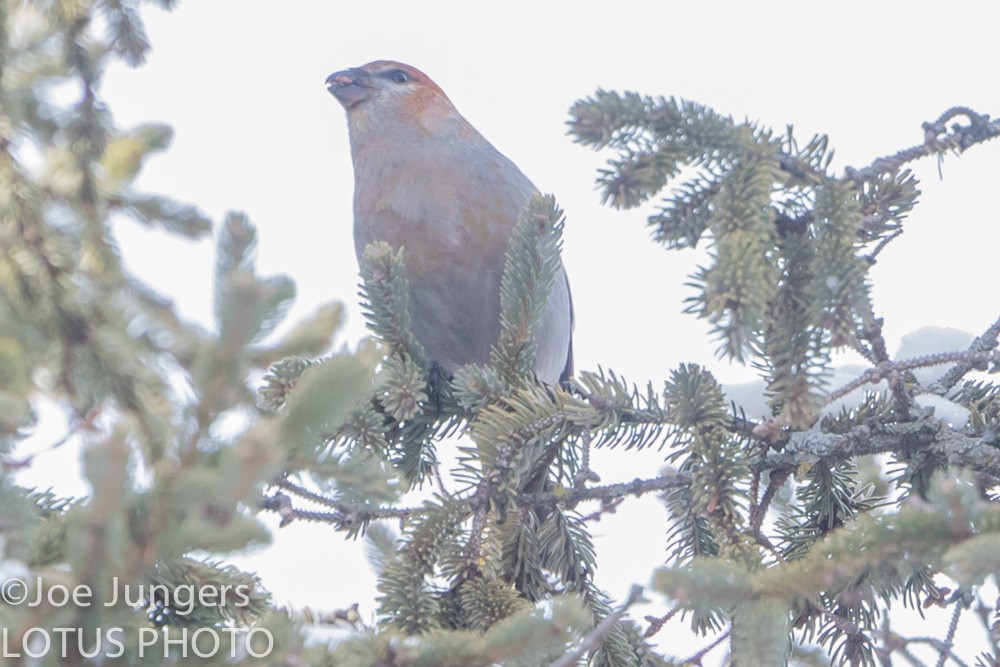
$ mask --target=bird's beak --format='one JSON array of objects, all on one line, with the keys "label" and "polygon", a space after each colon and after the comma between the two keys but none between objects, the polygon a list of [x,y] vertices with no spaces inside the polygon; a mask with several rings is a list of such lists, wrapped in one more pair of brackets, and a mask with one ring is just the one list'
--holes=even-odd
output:
[{"label": "bird's beak", "polygon": [[367,97],[372,88],[370,77],[364,70],[357,68],[352,68],[335,72],[328,77],[325,82],[328,90],[348,111]]}]

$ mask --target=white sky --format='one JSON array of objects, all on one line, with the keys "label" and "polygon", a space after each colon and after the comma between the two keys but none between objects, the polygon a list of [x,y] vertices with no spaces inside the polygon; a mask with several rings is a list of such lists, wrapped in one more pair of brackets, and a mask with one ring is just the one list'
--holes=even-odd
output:
[{"label": "white sky", "polygon": [[[357,270],[351,238],[352,173],[344,113],[322,84],[329,72],[386,57],[420,67],[443,88],[462,113],[544,191],[554,193],[568,215],[563,251],[576,305],[575,350],[577,369],[612,368],[634,382],[659,385],[682,360],[703,363],[728,382],[753,379],[753,372],[716,362],[705,322],[680,314],[690,289],[683,286],[702,256],[694,252],[668,252],[650,241],[644,218],[653,206],[623,212],[601,207],[592,183],[605,157],[573,144],[565,134],[568,106],[600,87],[687,98],[782,129],[792,122],[801,141],[818,131],[829,133],[838,166],[857,166],[923,140],[920,124],[956,104],[984,113],[1000,114],[999,40],[1000,2],[725,2],[629,1],[379,2],[375,1],[270,3],[253,0],[183,1],[174,13],[143,9],[153,49],[147,65],[134,71],[116,66],[105,79],[104,93],[121,126],[158,119],[174,126],[177,137],[167,154],[150,159],[138,186],[197,204],[217,220],[230,208],[247,210],[260,229],[260,273],[287,273],[298,283],[299,298],[293,318],[332,298],[349,304],[348,343],[365,334],[356,300]],[[1000,140],[945,160],[941,182],[933,159],[915,165],[925,195],[901,237],[886,250],[873,272],[875,301],[892,350],[902,335],[930,323],[980,333],[1000,312],[993,265],[1000,242],[1000,214],[994,200],[1000,168]],[[328,610],[358,601],[370,613],[374,579],[354,545],[324,527],[295,525],[276,533],[274,548],[242,563],[258,570],[278,601]],[[190,244],[122,225],[123,252],[132,269],[175,298],[183,315],[209,324],[212,243]],[[602,546],[600,581],[621,597],[633,580],[643,583],[664,554],[664,511],[650,498],[595,525]],[[620,451],[598,459],[605,481],[652,475],[659,457]]]}]

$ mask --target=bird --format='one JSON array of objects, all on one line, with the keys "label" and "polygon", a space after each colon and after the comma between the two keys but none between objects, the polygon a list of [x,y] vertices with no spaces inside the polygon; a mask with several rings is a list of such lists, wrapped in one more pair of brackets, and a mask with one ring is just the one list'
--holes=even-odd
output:
[{"label": "bird", "polygon": [[[353,208],[355,249],[360,263],[366,245],[379,240],[403,250],[408,283],[411,330],[424,349],[431,368],[438,368],[449,376],[464,364],[487,364],[500,332],[500,286],[507,246],[519,213],[538,190],[513,162],[498,151],[458,111],[440,87],[417,68],[392,60],[380,60],[332,73],[326,80],[327,89],[342,105],[346,113],[355,181]],[[573,374],[573,307],[567,275],[560,259],[552,290],[535,335],[535,376],[548,386],[565,381]]]}]

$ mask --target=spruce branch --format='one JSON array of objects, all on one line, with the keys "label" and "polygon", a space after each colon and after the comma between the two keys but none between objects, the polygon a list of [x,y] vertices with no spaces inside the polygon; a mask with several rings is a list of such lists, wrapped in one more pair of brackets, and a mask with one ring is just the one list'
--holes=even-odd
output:
[{"label": "spruce branch", "polygon": [[774,292],[776,280],[775,262],[771,255],[776,233],[770,208],[771,192],[776,178],[772,167],[761,159],[738,162],[723,178],[723,183],[715,200],[715,211],[707,223],[714,242],[712,265],[696,272],[691,283],[700,292],[690,298],[686,312],[694,313],[710,322],[713,333],[720,341],[719,350],[731,359],[743,362],[757,345],[767,305]]},{"label": "spruce branch", "polygon": [[696,247],[715,212],[714,200],[721,190],[722,180],[717,178],[713,180],[699,178],[675,188],[670,198],[664,200],[658,213],[648,217],[647,224],[654,228],[653,239],[672,249]]},{"label": "spruce branch", "polygon": [[[785,469],[772,469],[763,495],[760,500],[752,503],[750,513],[749,530],[752,535],[760,535],[760,530],[769,507],[774,498],[793,472],[791,468]],[[754,479],[759,479],[760,474],[759,470]]]},{"label": "spruce branch", "polygon": [[887,360],[881,362],[875,367],[869,369],[853,380],[830,393],[826,403],[832,402],[867,384],[876,384],[884,379],[890,379],[890,384],[902,382],[900,374],[905,371],[948,363],[960,363],[968,367],[962,374],[974,369],[985,370],[1000,363],[1000,356],[993,350],[980,351],[979,348],[988,346],[986,342],[978,346],[975,341],[969,350],[963,351],[938,353],[895,362]]},{"label": "spruce branch", "polygon": [[427,368],[423,348],[412,333],[409,308],[409,295],[403,249],[394,250],[388,243],[381,241],[369,244],[364,250],[361,265],[362,282],[361,291],[368,327],[389,346],[391,353],[410,360],[421,369]]},{"label": "spruce branch", "polygon": [[718,646],[728,639],[732,633],[732,628],[729,628],[721,633],[706,646],[690,656],[678,662],[682,665],[701,665],[704,657]]},{"label": "spruce branch", "polygon": [[572,508],[581,502],[591,500],[610,500],[627,496],[640,496],[645,494],[690,485],[690,474],[674,472],[660,477],[645,479],[637,479],[627,482],[569,490],[561,489],[551,492],[523,493],[518,496],[517,501],[527,507],[550,507],[555,506]]},{"label": "spruce branch", "polygon": [[[815,233],[815,243],[808,228],[794,232],[778,233],[777,246],[780,273],[774,296],[769,302],[765,320],[762,351],[766,361],[760,366],[767,369],[767,393],[773,412],[778,410],[777,420],[787,426],[802,426],[813,421],[821,399],[821,382],[829,363],[829,354],[822,345],[828,337],[831,341],[851,337],[842,330],[849,330],[854,318],[851,302],[858,290],[858,279],[846,279],[852,273],[853,258],[848,255],[854,239],[850,224],[850,209],[845,204],[846,195],[835,188],[825,187],[817,197],[817,216],[822,216],[823,224]],[[760,430],[769,428],[766,423]]]},{"label": "spruce branch", "polygon": [[754,471],[794,468],[805,463],[813,463],[823,460],[831,463],[873,454],[890,453],[916,460],[922,460],[937,466],[951,466],[975,469],[1000,479],[1000,451],[985,438],[971,436],[948,428],[931,416],[910,422],[898,423],[875,423],[855,426],[847,433],[835,434],[812,431],[802,431],[792,434],[781,452],[770,452],[758,458],[750,458],[746,464]]},{"label": "spruce branch", "polygon": [[535,334],[540,323],[560,265],[559,252],[564,213],[559,209],[553,196],[536,194],[526,205],[518,217],[507,249],[500,289],[500,334],[497,342],[491,351],[491,361],[509,385],[515,387],[523,385],[523,378],[529,375],[534,364],[535,346]]},{"label": "spruce branch", "polygon": [[[940,662],[935,664],[947,664],[947,660],[951,660],[959,667],[971,667],[968,663],[964,661],[952,651],[951,647],[947,646],[942,640],[931,637],[909,637],[900,639],[906,644],[926,644],[938,653],[944,658],[945,662]],[[926,664],[913,657],[912,654],[910,660],[912,664],[922,667]]]},{"label": "spruce branch", "polygon": [[9,469],[19,469],[31,466],[34,459],[37,455],[51,452],[65,445],[71,439],[83,432],[89,431],[95,428],[95,422],[104,411],[105,405],[99,404],[89,410],[86,414],[72,417],[70,426],[64,434],[48,445],[23,458],[16,458],[5,452],[0,452],[0,464]]},{"label": "spruce branch", "polygon": [[840,179],[845,184],[851,186],[861,218],[858,223],[858,229],[861,245],[867,245],[876,240],[881,247],[878,251],[868,255],[869,264],[892,238],[896,238],[902,230],[902,221],[916,205],[920,193],[916,176],[908,169],[880,175],[876,178],[858,185],[853,183],[848,179]]},{"label": "spruce branch", "polygon": [[470,529],[468,538],[464,546],[463,553],[466,566],[460,580],[473,577],[479,573],[484,539],[484,533],[490,508],[488,500],[489,495],[492,490],[489,484],[483,484],[474,496],[470,504],[473,512],[472,519],[472,525]]},{"label": "spruce branch", "polygon": [[630,385],[612,371],[600,370],[596,373],[584,371],[572,379],[573,393],[581,399],[585,408],[573,417],[574,423],[591,429],[599,434],[595,446],[614,446],[625,444],[627,448],[644,448],[658,441],[660,437],[673,423],[650,382],[644,395],[640,393],[635,385]]},{"label": "spruce branch", "polygon": [[[951,368],[940,378],[929,387],[928,391],[941,395],[945,394],[969,372],[977,368],[977,362],[974,358],[961,361]],[[996,349],[998,345],[998,337],[1000,337],[1000,318],[998,318],[988,329],[971,343],[966,353],[973,355],[987,353]]]},{"label": "spruce branch", "polygon": [[[902,235],[903,231],[902,226],[890,234],[882,238],[875,247],[865,258],[871,264],[875,264],[878,256],[890,242]],[[864,221],[863,219],[862,224],[863,226]]]},{"label": "spruce branch", "polygon": [[[943,667],[949,657],[952,657],[952,648],[954,644],[954,638],[961,615],[965,608],[963,601],[963,595],[957,591],[954,597],[954,607],[945,636],[941,643],[939,658],[935,667]],[[962,661],[956,660],[960,665]]]},{"label": "spruce branch", "polygon": [[302,498],[333,509],[339,514],[345,517],[354,516],[366,521],[372,519],[391,519],[404,518],[418,512],[420,508],[394,508],[386,507],[372,508],[352,506],[325,495],[312,491],[301,485],[294,483],[286,477],[279,479],[274,483],[278,487]]},{"label": "spruce branch", "polygon": [[[674,472],[664,476],[599,486],[579,487],[569,490],[560,487],[553,491],[517,494],[514,501],[523,508],[540,509],[558,507],[572,509],[583,501],[601,500],[605,505],[597,512],[604,513],[611,511],[602,508],[609,506],[617,506],[622,498],[633,497],[690,485],[690,474]],[[350,505],[310,490],[287,479],[275,481],[276,486],[302,498],[335,510],[323,515],[329,523],[335,523],[404,518],[423,513],[422,507],[404,508],[381,507],[377,508],[363,508]],[[454,497],[454,507],[473,512],[473,517],[481,514],[481,521],[485,522],[489,507],[488,497],[497,490],[491,485],[482,485],[466,497]],[[290,500],[275,501],[265,498],[262,502],[262,509],[280,513]],[[476,540],[470,543],[473,552],[480,547]],[[476,528],[485,528],[485,523],[473,528],[472,535],[477,533]]]},{"label": "spruce branch", "polygon": [[612,632],[631,606],[642,598],[643,588],[637,584],[633,584],[626,599],[617,609],[606,616],[583,638],[578,647],[570,651],[551,663],[550,667],[572,667],[578,664],[579,660],[589,652],[594,651],[606,636]]},{"label": "spruce branch", "polygon": [[442,498],[447,498],[452,496],[451,492],[448,490],[440,471],[440,465],[438,464],[432,466],[431,470],[435,483]]},{"label": "spruce branch", "polygon": [[[996,614],[994,610],[986,605],[983,600],[979,598],[976,611],[984,626],[984,632],[988,645],[988,649],[980,654],[980,662],[976,665],[985,665],[994,667],[1000,663],[1000,643],[997,636],[998,635],[997,628],[995,624]],[[990,623],[990,616],[993,616],[994,622]]]},{"label": "spruce branch", "polygon": [[659,617],[648,615],[643,618],[650,624],[643,634],[643,638],[647,639],[657,634],[663,627],[666,623],[683,610],[683,606],[677,605],[672,608],[668,613]]},{"label": "spruce branch", "polygon": [[840,607],[817,597],[811,600],[811,604],[827,622],[827,627],[820,635],[822,641],[830,641],[834,660],[840,659],[852,665],[860,665],[870,661],[870,655],[872,647],[871,638],[858,623],[852,620],[850,612],[845,614]]},{"label": "spruce branch", "polygon": [[582,446],[580,466],[572,481],[574,489],[582,489],[588,481],[593,482],[600,481],[600,477],[590,468],[591,442],[592,439],[590,430],[584,430],[581,436]]},{"label": "spruce branch", "polygon": [[609,514],[614,514],[616,511],[618,506],[624,502],[625,498],[623,496],[609,500],[602,500],[601,505],[598,509],[591,513],[582,517],[582,522],[587,522],[591,521],[595,522],[599,522],[604,515]]},{"label": "spruce branch", "polygon": [[898,418],[902,420],[909,419],[912,403],[912,399],[901,373],[905,369],[897,367],[890,359],[883,333],[883,319],[875,317],[871,300],[866,299],[866,325],[861,331],[861,337],[869,341],[873,360],[877,365],[875,369],[869,369],[881,373],[888,381],[890,389],[893,396],[895,411]]},{"label": "spruce branch", "polygon": [[[914,636],[910,637],[901,635],[891,629],[888,615],[882,626],[876,632],[883,645],[876,649],[876,654],[881,658],[883,664],[892,664],[891,655],[897,652],[910,664],[919,667],[924,667],[925,663],[914,656],[910,650],[911,645],[918,644],[926,644],[939,654],[937,665],[945,665],[949,659],[961,667],[969,667],[967,663],[954,653],[953,649],[954,629],[957,629],[957,618],[963,609],[961,602],[961,592],[956,590],[958,600],[950,620],[946,636],[951,638],[943,640],[934,637],[922,636]],[[995,664],[993,662],[979,661],[977,665]],[[990,628],[987,620],[985,627],[986,633],[990,635]],[[991,611],[983,607],[986,613]],[[983,601],[978,600],[981,607]]]},{"label": "spruce branch", "polygon": [[763,531],[759,527],[754,531],[748,531],[749,536],[761,547],[774,558],[775,563],[787,562],[787,558]]},{"label": "spruce branch", "polygon": [[[484,541],[484,534],[490,509],[499,488],[508,481],[516,444],[508,441],[497,443],[492,461],[483,463],[483,473],[474,492],[468,501],[472,514],[472,525],[462,551],[465,566],[453,586],[458,587],[465,579],[474,578],[480,574]],[[500,509],[501,523],[506,519],[506,505],[501,501]]]},{"label": "spruce branch", "polygon": [[[890,156],[880,157],[864,168],[858,169],[848,167],[845,171],[847,178],[859,185],[867,181],[872,181],[882,174],[898,171],[903,165],[923,157],[953,151],[962,152],[973,145],[993,139],[1000,135],[1000,119],[989,120],[989,116],[979,114],[965,107],[955,107],[946,111],[934,123],[924,123],[925,143],[901,150]],[[945,126],[945,122],[958,115],[965,115],[969,121],[967,125],[952,124],[950,133]]]}]

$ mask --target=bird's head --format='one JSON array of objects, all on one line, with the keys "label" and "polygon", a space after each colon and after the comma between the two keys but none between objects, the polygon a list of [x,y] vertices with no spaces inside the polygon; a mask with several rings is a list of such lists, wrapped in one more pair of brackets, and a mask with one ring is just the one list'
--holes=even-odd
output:
[{"label": "bird's head", "polygon": [[440,87],[419,69],[394,61],[380,60],[355,68],[341,70],[330,75],[326,80],[328,91],[345,107],[352,130],[360,130],[389,125],[414,125],[430,132],[437,130],[442,122],[461,117]]}]

